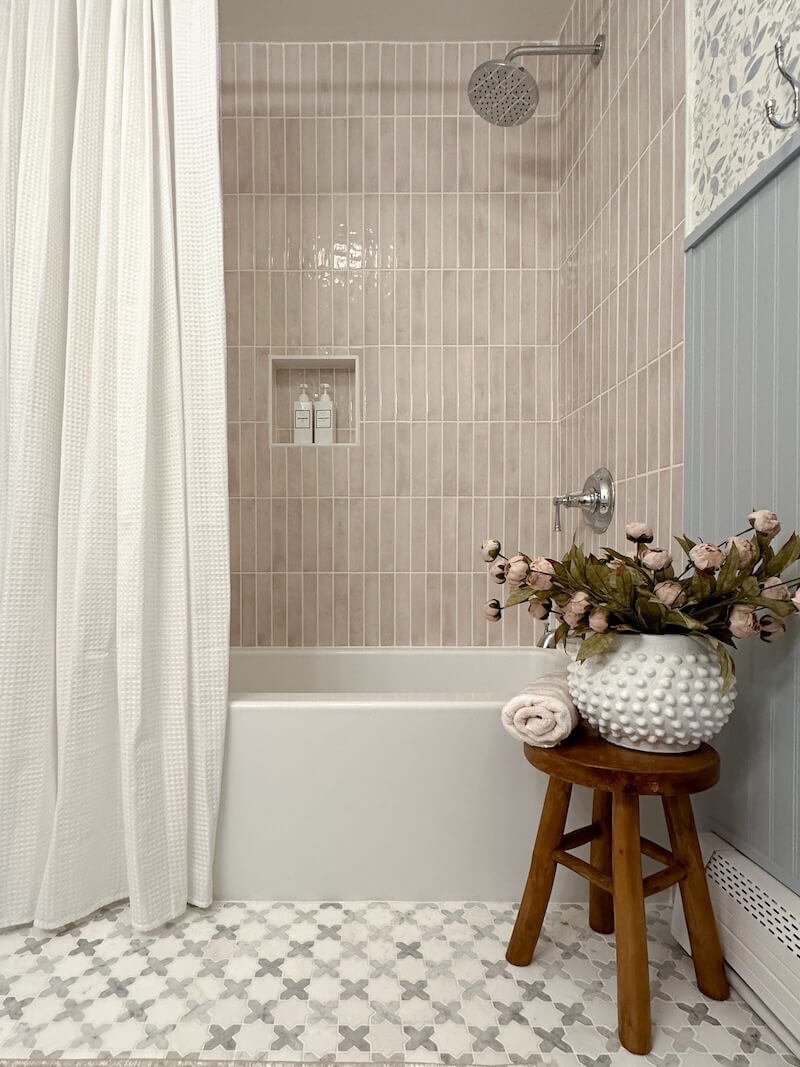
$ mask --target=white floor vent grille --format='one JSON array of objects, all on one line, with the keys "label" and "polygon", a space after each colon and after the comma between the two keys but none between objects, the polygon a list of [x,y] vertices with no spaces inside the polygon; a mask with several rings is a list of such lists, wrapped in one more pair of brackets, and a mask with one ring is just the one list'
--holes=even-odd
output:
[{"label": "white floor vent grille", "polygon": [[706,866],[707,879],[738,903],[773,937],[800,961],[800,919],[764,889],[744,874],[740,866],[733,863],[724,853],[714,850]]},{"label": "white floor vent grille", "polygon": [[[708,881],[726,963],[731,971],[732,984],[786,1043],[795,1054],[800,1055],[800,898],[728,844],[712,834],[702,834],[701,843]],[[672,933],[688,953],[689,945],[679,894],[676,886]]]}]

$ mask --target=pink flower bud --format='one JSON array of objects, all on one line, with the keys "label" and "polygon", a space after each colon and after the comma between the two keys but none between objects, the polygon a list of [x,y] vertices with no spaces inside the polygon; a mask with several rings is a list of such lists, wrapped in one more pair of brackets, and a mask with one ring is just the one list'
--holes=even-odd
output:
[{"label": "pink flower bud", "polygon": [[534,558],[530,563],[530,574],[528,578],[528,583],[532,588],[542,591],[549,589],[552,584],[552,577],[554,573],[554,567],[550,560],[542,556]]},{"label": "pink flower bud", "polygon": [[481,546],[481,554],[484,561],[488,563],[496,559],[501,550],[501,545],[498,539],[488,539],[483,542]]},{"label": "pink flower bud", "polygon": [[505,567],[505,573],[510,585],[519,586],[524,584],[530,572],[530,561],[528,557],[523,554],[517,554],[509,559]]},{"label": "pink flower bud", "polygon": [[610,614],[607,608],[600,607],[596,607],[589,615],[588,623],[591,630],[597,633],[601,633],[607,631],[609,627],[609,620]]},{"label": "pink flower bud", "polygon": [[495,622],[500,620],[502,613],[502,607],[498,599],[492,599],[485,604],[484,611],[485,618],[489,621]]},{"label": "pink flower bud", "polygon": [[663,570],[671,565],[673,560],[671,555],[667,550],[659,548],[649,548],[644,551],[641,557],[642,563],[649,569],[653,571]]},{"label": "pink flower bud", "polygon": [[760,509],[752,512],[748,517],[751,525],[755,530],[771,539],[777,535],[781,529],[781,525],[775,513],[765,509]]},{"label": "pink flower bud", "polygon": [[768,614],[762,618],[760,636],[762,640],[771,643],[781,638],[785,633],[786,628],[783,620],[771,614]]},{"label": "pink flower bud", "polygon": [[769,599],[782,600],[787,601],[791,599],[790,593],[787,586],[781,582],[780,578],[776,577],[771,577],[766,579],[761,588],[761,596]]},{"label": "pink flower bud", "polygon": [[626,524],[625,531],[626,539],[632,542],[641,544],[653,542],[654,534],[652,528],[646,523],[638,521],[633,521]]},{"label": "pink flower bud", "polygon": [[538,620],[545,620],[551,612],[551,605],[549,600],[541,601],[534,597],[528,601],[528,611],[531,616]]},{"label": "pink flower bud", "polygon": [[578,591],[571,596],[565,607],[563,614],[564,621],[571,627],[575,627],[584,620],[591,607],[590,600],[587,594],[582,591]]},{"label": "pink flower bud", "polygon": [[745,638],[753,636],[759,633],[761,626],[755,612],[749,605],[741,604],[735,604],[731,609],[729,617],[729,627],[732,635],[737,638]]},{"label": "pink flower bud", "polygon": [[739,536],[735,536],[728,541],[727,548],[729,552],[731,548],[735,547],[738,555],[740,567],[748,566],[756,559],[757,553],[757,546],[753,541]]},{"label": "pink flower bud", "polygon": [[677,606],[686,600],[686,595],[680,582],[676,580],[666,580],[655,584],[654,595],[659,601],[668,607]]},{"label": "pink flower bud", "polygon": [[796,611],[800,612],[800,587],[795,592],[791,599]]},{"label": "pink flower bud", "polygon": [[506,578],[505,564],[500,560],[496,560],[490,568],[489,571],[489,576],[492,581],[499,585],[505,584]]},{"label": "pink flower bud", "polygon": [[713,571],[719,569],[725,561],[725,552],[716,545],[711,543],[705,543],[701,542],[693,547],[689,553],[689,559],[698,571]]}]

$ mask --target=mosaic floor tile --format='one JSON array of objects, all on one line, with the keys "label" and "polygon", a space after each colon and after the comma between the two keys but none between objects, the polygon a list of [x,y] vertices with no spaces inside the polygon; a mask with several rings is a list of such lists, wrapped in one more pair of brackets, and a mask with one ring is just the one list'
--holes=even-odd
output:
[{"label": "mosaic floor tile", "polygon": [[765,1064],[800,1066],[738,997],[722,1004],[706,1000],[694,985],[691,962],[669,936],[669,908],[651,906],[648,930],[655,1045],[648,1057],[635,1057],[621,1049],[616,1034],[614,939],[590,931],[584,907],[568,904],[550,908],[534,962],[527,968],[512,968],[503,957],[516,911],[507,903],[274,902],[218,904],[207,910],[192,909],[178,921],[146,935],[132,931],[126,906],[116,906],[57,934],[22,928],[0,934],[0,1058],[25,1060],[188,1059],[205,1063],[252,1059],[280,1063],[314,1062],[474,1065],[517,1064],[587,1067],[622,1067],[634,1063],[665,1067],[760,1067]]}]

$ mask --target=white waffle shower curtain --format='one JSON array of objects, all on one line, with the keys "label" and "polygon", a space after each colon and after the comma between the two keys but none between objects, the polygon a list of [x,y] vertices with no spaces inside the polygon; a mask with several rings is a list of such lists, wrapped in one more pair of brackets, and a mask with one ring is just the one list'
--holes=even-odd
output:
[{"label": "white waffle shower curtain", "polygon": [[52,929],[114,900],[130,896],[133,924],[147,930],[178,914],[190,903],[209,904],[227,700],[228,574],[223,271],[217,119],[216,0],[2,0],[0,15],[0,926],[31,922]]}]

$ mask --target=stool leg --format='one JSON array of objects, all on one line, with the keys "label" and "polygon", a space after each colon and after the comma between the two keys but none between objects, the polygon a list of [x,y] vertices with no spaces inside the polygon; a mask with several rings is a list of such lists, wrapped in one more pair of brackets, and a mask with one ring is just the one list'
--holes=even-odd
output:
[{"label": "stool leg", "polygon": [[556,864],[552,857],[552,852],[559,847],[564,831],[572,784],[550,777],[534,848],[530,869],[514,928],[509,943],[506,956],[508,962],[516,966],[527,966],[531,961],[540,932],[555,876]]},{"label": "stool leg", "polygon": [[652,1048],[649,980],[643,888],[640,847],[639,795],[615,792],[613,796],[612,835],[614,905],[615,909],[619,1038],[625,1048],[636,1054],[645,1054]]},{"label": "stool leg", "polygon": [[705,994],[716,1001],[728,999],[729,991],[717,927],[711,903],[689,795],[662,797],[672,850],[675,860],[685,868],[686,876],[679,883],[698,987]]},{"label": "stool leg", "polygon": [[[610,792],[595,789],[593,800],[592,821],[601,826],[601,835],[591,842],[590,861],[591,865],[603,873],[610,876],[612,872],[611,833],[611,817],[612,797]],[[592,929],[601,933],[608,934],[614,931],[613,896],[595,884],[590,882],[589,897],[589,922]]]}]

